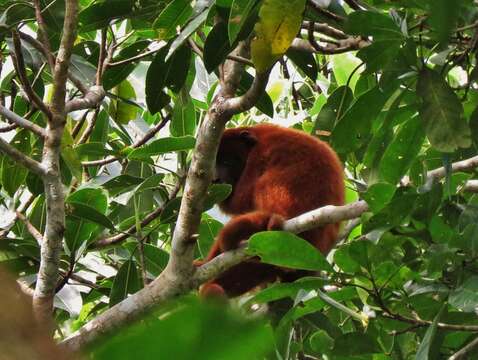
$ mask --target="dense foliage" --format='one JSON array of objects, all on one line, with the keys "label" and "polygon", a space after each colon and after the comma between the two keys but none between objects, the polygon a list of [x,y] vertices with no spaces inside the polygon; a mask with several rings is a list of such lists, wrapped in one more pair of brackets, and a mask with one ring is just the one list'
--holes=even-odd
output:
[{"label": "dense foliage", "polygon": [[[473,162],[458,169],[451,164],[478,154],[478,10],[475,0],[359,0],[341,1],[219,0],[213,1],[81,0],[78,33],[71,60],[68,99],[81,96],[76,84],[104,86],[106,97],[96,108],[70,112],[62,137],[60,171],[65,193],[66,224],[55,303],[56,336],[60,340],[155,279],[168,263],[171,240],[198,131],[213,100],[226,58],[247,66],[237,91],[244,94],[255,79],[254,64],[259,73],[274,65],[267,89],[251,111],[234,116],[228,127],[265,121],[298,128],[331,143],[346,167],[348,203],[364,199],[370,208],[358,219],[345,224],[342,240],[326,259],[288,234],[260,234],[252,240],[251,248],[270,263],[320,271],[318,277],[308,277],[291,284],[275,284],[234,304],[242,315],[196,302],[193,295],[164,305],[145,321],[119,332],[107,342],[101,342],[90,352],[99,359],[168,354],[175,359],[244,359],[256,356],[283,359],[379,359],[442,358],[472,347],[478,330],[478,201]],[[51,50],[37,40],[38,26],[34,6],[30,2],[1,0],[1,67],[0,104],[42,128],[46,123],[45,115],[31,97],[50,101],[53,79],[47,54],[58,50],[65,11],[63,1],[39,0]],[[33,287],[39,267],[41,238],[45,230],[47,208],[41,178],[0,151],[1,217],[0,264],[18,275],[22,282]],[[229,186],[211,184],[198,231],[197,258],[203,257],[223,223],[212,206],[229,195]],[[43,138],[4,119],[0,135],[16,149],[38,161],[42,155]],[[240,42],[253,39],[251,57],[232,52]],[[433,177],[428,171],[442,167],[442,175]],[[264,316],[264,304],[271,302],[269,316]]]}]

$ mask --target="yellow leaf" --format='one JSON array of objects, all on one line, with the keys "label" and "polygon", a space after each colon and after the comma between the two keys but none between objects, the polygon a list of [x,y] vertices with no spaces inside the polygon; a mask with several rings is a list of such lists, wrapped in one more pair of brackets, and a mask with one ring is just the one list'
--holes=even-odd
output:
[{"label": "yellow leaf", "polygon": [[264,0],[259,13],[259,21],[255,26],[255,31],[256,37],[252,40],[251,47],[251,52],[252,60],[258,72],[263,72],[273,65],[276,60],[286,52],[295,37],[299,31],[305,6],[305,0],[293,0],[289,1],[279,0]]}]

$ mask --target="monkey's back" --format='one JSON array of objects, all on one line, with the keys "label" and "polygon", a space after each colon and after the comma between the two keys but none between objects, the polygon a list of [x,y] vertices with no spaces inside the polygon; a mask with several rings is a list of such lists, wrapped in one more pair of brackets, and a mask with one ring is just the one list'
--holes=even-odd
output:
[{"label": "monkey's back", "polygon": [[[250,152],[247,163],[238,185],[243,181],[254,182],[252,203],[255,209],[279,214],[287,218],[291,218],[320,207],[327,205],[343,205],[345,194],[342,165],[338,157],[328,144],[303,132],[268,124],[262,124],[253,127],[245,128],[257,138],[257,144]],[[300,235],[313,243],[324,253],[328,252],[335,242],[339,228],[338,224],[331,224]]]}]

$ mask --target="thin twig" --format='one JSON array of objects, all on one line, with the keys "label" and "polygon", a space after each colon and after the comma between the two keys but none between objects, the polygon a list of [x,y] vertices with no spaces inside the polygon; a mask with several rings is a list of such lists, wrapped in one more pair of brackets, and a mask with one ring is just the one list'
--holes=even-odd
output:
[{"label": "thin twig", "polygon": [[[149,224],[154,220],[160,216],[164,209],[167,204],[176,197],[178,193],[181,188],[183,181],[181,177],[177,182],[174,189],[173,189],[168,197],[168,199],[163,205],[158,207],[150,213],[144,217],[140,224],[142,229]],[[129,237],[134,235],[137,229],[135,224],[130,227],[130,228],[123,232],[119,234],[105,238],[96,241],[94,245],[96,248],[100,248],[110,246],[121,242],[125,240]]]},{"label": "thin twig", "polygon": [[37,95],[31,86],[26,73],[26,69],[22,52],[20,36],[16,30],[12,30],[12,38],[15,52],[11,54],[13,59],[14,59],[15,69],[22,85],[22,87],[26,94],[29,100],[34,106],[40,110],[50,119],[52,115],[50,110],[40,97]]},{"label": "thin twig", "polygon": [[342,22],[345,21],[345,18],[332,12],[322,8],[312,0],[308,0],[307,3],[317,14],[321,15],[338,22]]},{"label": "thin twig", "polygon": [[46,176],[46,171],[42,164],[31,158],[20,151],[4,140],[0,136],[0,151],[7,155],[17,163],[23,166],[32,172],[42,177]]},{"label": "thin twig", "polygon": [[15,113],[4,107],[0,105],[0,115],[2,115],[11,122],[17,125],[22,128],[26,129],[43,138],[47,135],[43,128],[28,120],[23,118]]},{"label": "thin twig", "polygon": [[34,225],[28,220],[24,214],[18,211],[16,211],[16,215],[18,219],[22,221],[25,225],[25,226],[28,231],[33,237],[37,242],[40,246],[41,245],[43,241],[43,237],[42,235]]}]

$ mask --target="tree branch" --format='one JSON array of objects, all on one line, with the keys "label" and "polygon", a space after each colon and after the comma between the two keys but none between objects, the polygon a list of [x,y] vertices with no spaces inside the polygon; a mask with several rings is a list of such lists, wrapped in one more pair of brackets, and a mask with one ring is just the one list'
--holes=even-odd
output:
[{"label": "tree branch", "polygon": [[0,115],[2,115],[11,122],[17,125],[22,128],[26,129],[43,138],[47,137],[46,136],[46,132],[43,128],[28,120],[23,118],[20,116],[1,105],[0,106]]},{"label": "tree branch", "polygon": [[[98,240],[94,243],[95,248],[101,248],[110,246],[121,242],[125,240],[129,237],[134,235],[137,231],[136,223],[129,228],[125,231],[119,234]],[[154,220],[160,216],[168,202],[175,198],[181,188],[183,180],[179,179],[178,180],[175,187],[168,196],[168,200],[161,206],[159,206],[149,214],[145,216],[141,222],[141,229],[148,225]]]},{"label": "tree branch", "polygon": [[74,111],[83,109],[94,108],[99,105],[104,98],[106,93],[102,86],[92,86],[84,96],[83,98],[76,98],[71,100],[66,103],[65,108],[65,112],[68,113]]},{"label": "tree branch", "polygon": [[42,177],[46,177],[46,173],[45,169],[42,164],[31,158],[26,155],[20,151],[4,140],[0,136],[0,148],[1,152],[2,152],[8,156],[17,163],[23,166],[30,171]]},{"label": "tree branch", "polygon": [[476,348],[478,348],[478,337],[475,338],[475,339],[468,343],[468,344],[458,351],[451,356],[450,356],[448,360],[455,360],[468,359],[469,357]]},{"label": "tree branch", "polygon": [[41,258],[33,300],[33,307],[36,318],[43,323],[50,319],[53,307],[53,300],[59,275],[59,267],[63,236],[65,225],[65,210],[63,186],[60,173],[60,149],[63,132],[66,121],[65,102],[67,77],[72,50],[76,36],[76,29],[78,10],[78,0],[66,0],[65,13],[62,36],[53,74],[53,92],[51,104],[52,117],[48,120],[47,135],[44,145],[42,163],[48,174],[43,178],[47,211],[46,225],[41,248]]},{"label": "tree branch", "polygon": [[14,60],[15,66],[16,71],[21,83],[22,83],[22,87],[25,92],[27,96],[29,101],[38,109],[42,111],[50,119],[52,115],[50,110],[39,96],[35,92],[31,86],[26,73],[26,69],[23,57],[20,38],[18,33],[16,30],[12,30],[12,37],[14,48],[14,52],[11,54]]},{"label": "tree branch", "polygon": [[[194,248],[196,241],[198,228],[208,187],[211,181],[219,142],[226,123],[232,116],[234,112],[229,108],[230,104],[227,100],[233,96],[237,88],[243,69],[243,65],[228,59],[224,65],[224,73],[223,82],[198,132],[196,143],[187,177],[178,218],[173,234],[171,251],[169,261],[164,271],[148,287],[144,288],[103,313],[65,340],[64,344],[73,349],[77,349],[93,340],[99,335],[119,326],[123,323],[136,317],[159,302],[188,292],[198,283],[193,280],[193,275],[196,270],[193,266]],[[248,106],[254,106],[249,97],[251,89],[246,97]],[[237,100],[241,109],[245,109],[245,104]],[[243,48],[244,44],[240,44],[239,49]],[[259,94],[255,88],[254,93]]]},{"label": "tree branch", "polygon": [[[137,148],[143,145],[151,139],[170,121],[170,116],[166,117],[160,122],[146,132],[143,137],[136,141],[130,148]],[[113,156],[103,159],[90,161],[86,161],[82,162],[82,166],[100,166],[115,162],[116,161],[122,159],[118,156]],[[83,137],[79,142],[80,144]]]},{"label": "tree branch", "polygon": [[307,5],[311,8],[318,14],[338,22],[342,22],[345,21],[345,18],[332,12],[321,7],[312,0],[307,0]]},{"label": "tree branch", "polygon": [[[347,39],[349,36],[342,31],[335,28],[325,23],[318,23],[312,22],[314,31],[319,32],[330,37],[337,39]],[[303,21],[302,26],[302,28],[307,29],[309,29],[311,21]]]}]

